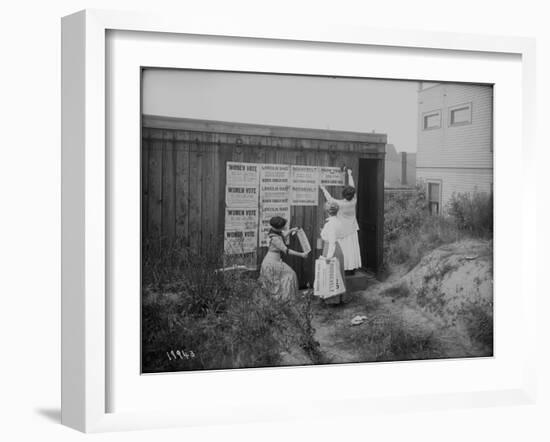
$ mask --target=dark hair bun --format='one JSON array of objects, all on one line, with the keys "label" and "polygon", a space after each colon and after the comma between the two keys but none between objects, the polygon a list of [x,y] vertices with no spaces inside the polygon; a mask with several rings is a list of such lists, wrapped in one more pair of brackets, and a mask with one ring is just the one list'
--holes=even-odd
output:
[{"label": "dark hair bun", "polygon": [[342,192],[342,195],[345,199],[349,201],[350,200],[355,196],[355,188],[351,186],[345,186]]},{"label": "dark hair bun", "polygon": [[286,224],[287,222],[287,220],[279,216],[275,216],[270,219],[270,225],[275,229],[281,230]]}]

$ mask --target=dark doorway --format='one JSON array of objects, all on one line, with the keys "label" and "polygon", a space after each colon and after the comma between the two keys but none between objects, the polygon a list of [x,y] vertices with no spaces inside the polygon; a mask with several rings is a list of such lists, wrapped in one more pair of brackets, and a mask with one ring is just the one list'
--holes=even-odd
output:
[{"label": "dark doorway", "polygon": [[357,219],[359,226],[359,240],[361,252],[361,257],[364,268],[376,272],[380,271],[383,260],[383,232],[384,210],[384,161],[377,159],[359,159],[359,170],[357,188]]}]

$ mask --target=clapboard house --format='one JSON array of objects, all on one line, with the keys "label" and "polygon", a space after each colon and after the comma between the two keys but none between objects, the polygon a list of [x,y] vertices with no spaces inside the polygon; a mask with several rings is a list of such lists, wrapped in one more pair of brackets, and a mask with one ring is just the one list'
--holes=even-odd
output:
[{"label": "clapboard house", "polygon": [[493,88],[485,85],[436,83],[438,84],[421,84],[418,94],[418,115],[417,180],[426,183],[431,212],[436,214],[444,211],[453,193],[492,192],[493,180]]},{"label": "clapboard house", "polygon": [[[163,244],[180,243],[198,253],[205,253],[210,250],[218,250],[223,246],[226,223],[226,171],[228,162],[320,166],[351,167],[356,182],[358,201],[357,216],[360,227],[360,244],[364,267],[374,271],[380,270],[383,256],[384,157],[387,137],[383,134],[269,126],[144,115],[142,119],[142,206],[142,241],[158,241]],[[325,221],[324,198],[319,191],[319,204],[315,206],[293,205],[290,209],[290,225],[304,228],[313,251],[307,259],[288,257],[284,259],[296,270],[301,287],[314,283],[314,259],[321,253],[320,231]],[[260,264],[267,250],[258,243],[256,267]],[[340,197],[341,187],[326,187],[335,196]],[[290,247],[298,249],[297,240],[293,239]]]}]

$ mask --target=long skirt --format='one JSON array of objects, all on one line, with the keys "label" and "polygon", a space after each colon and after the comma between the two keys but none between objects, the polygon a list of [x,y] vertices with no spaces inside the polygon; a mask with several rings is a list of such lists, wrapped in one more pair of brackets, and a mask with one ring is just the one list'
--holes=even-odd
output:
[{"label": "long skirt", "polygon": [[293,269],[281,260],[273,257],[268,253],[264,259],[261,266],[259,278],[259,281],[263,288],[269,293],[281,299],[287,299],[298,294],[298,283],[297,276]]},{"label": "long skirt", "polygon": [[344,266],[345,270],[352,270],[357,269],[362,267],[361,255],[359,245],[358,234],[356,230],[355,232],[343,238],[338,241],[342,249],[344,257]]},{"label": "long skirt", "polygon": [[[344,288],[346,288],[345,285],[344,261],[345,258],[341,247],[338,241],[337,240],[335,247],[334,257],[338,258],[339,263],[340,271],[344,284]],[[328,242],[324,241],[323,248],[323,256],[326,256],[328,249],[329,245]],[[344,295],[345,295],[345,291],[344,293],[340,295],[335,295],[340,297],[340,300],[342,300]]]}]

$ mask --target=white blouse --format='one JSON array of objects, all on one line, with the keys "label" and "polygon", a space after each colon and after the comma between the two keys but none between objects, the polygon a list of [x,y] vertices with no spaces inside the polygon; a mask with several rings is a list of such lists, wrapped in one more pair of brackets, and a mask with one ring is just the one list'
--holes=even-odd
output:
[{"label": "white blouse", "polygon": [[342,228],[342,223],[340,219],[335,216],[328,217],[325,224],[321,231],[321,238],[329,244],[326,258],[330,258],[334,255],[335,249],[336,241],[345,237],[344,232]]}]

